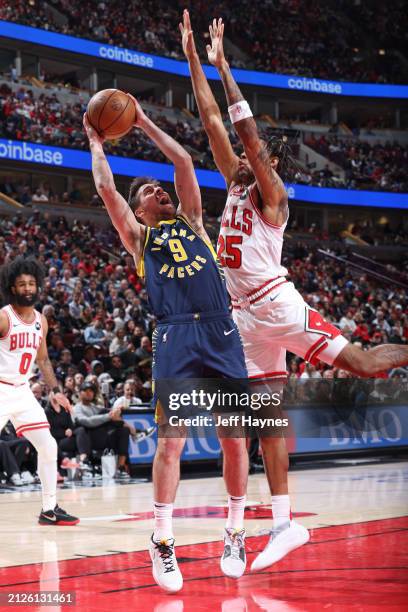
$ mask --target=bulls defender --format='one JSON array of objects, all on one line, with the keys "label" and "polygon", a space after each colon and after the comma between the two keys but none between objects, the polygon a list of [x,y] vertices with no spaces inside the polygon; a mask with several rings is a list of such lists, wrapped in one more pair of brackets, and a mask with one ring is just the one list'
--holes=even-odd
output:
[{"label": "bulls defender", "polygon": [[[194,92],[203,125],[207,133],[216,165],[226,180],[228,194],[219,237],[218,250],[219,259],[225,270],[227,285],[232,301],[234,316],[243,340],[247,366],[250,378],[265,381],[278,380],[286,377],[286,349],[314,364],[319,360],[363,377],[369,377],[388,369],[408,364],[408,348],[395,345],[384,345],[365,351],[349,343],[336,327],[325,321],[318,312],[307,305],[292,283],[286,279],[287,270],[280,264],[284,232],[288,219],[288,199],[284,184],[291,159],[290,149],[282,139],[273,139],[268,145],[260,140],[252,114],[231,73],[223,51],[223,25],[221,18],[210,26],[211,45],[207,45],[208,60],[217,68],[223,84],[232,121],[244,148],[244,154],[240,157],[234,154],[220,111],[204,74],[196,51],[188,12],[185,10],[180,26],[184,53],[188,59]],[[265,468],[272,496],[273,530],[268,545],[252,564],[252,570],[260,570],[274,563],[309,539],[307,529],[291,520],[287,481],[288,457],[285,441],[281,438],[263,437],[261,441]]]},{"label": "bulls defender", "polygon": [[58,384],[49,358],[46,344],[47,324],[46,318],[34,309],[43,280],[43,271],[39,264],[32,258],[19,257],[0,269],[0,287],[3,299],[6,304],[0,311],[0,431],[9,419],[12,423],[18,436],[23,436],[31,442],[38,454],[38,471],[42,487],[42,508],[38,521],[40,525],[63,525],[68,526],[77,524],[79,519],[70,515],[56,504],[57,472],[57,443],[50,433],[50,428],[44,410],[37,401],[30,389],[29,382],[34,362],[36,362],[50,391],[50,401],[61,405],[67,411],[72,410],[69,401],[59,390]]}]

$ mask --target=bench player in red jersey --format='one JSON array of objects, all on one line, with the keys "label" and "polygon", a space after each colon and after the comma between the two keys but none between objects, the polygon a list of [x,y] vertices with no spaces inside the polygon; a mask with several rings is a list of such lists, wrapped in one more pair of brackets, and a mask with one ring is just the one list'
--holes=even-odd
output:
[{"label": "bench player in red jersey", "polygon": [[[291,152],[283,139],[274,139],[269,145],[260,139],[251,111],[232,75],[223,52],[223,25],[221,18],[210,26],[211,45],[207,45],[208,60],[218,69],[225,91],[231,120],[244,148],[244,153],[240,158],[234,153],[218,106],[206,79],[196,51],[188,12],[185,10],[180,26],[184,53],[188,59],[194,92],[202,122],[207,133],[216,165],[225,178],[228,194],[219,236],[218,255],[225,272],[228,290],[232,300],[234,318],[242,337],[249,376],[254,380],[271,381],[286,378],[286,349],[314,364],[319,359],[326,363],[364,377],[369,377],[388,369],[408,364],[408,348],[395,345],[382,345],[366,351],[349,343],[335,326],[325,321],[317,311],[309,307],[291,282],[286,279],[287,270],[281,265],[283,237],[288,218],[288,198],[283,181]],[[291,520],[287,478],[288,455],[284,438],[262,437],[261,442],[265,467],[272,496],[273,531],[269,543],[252,564],[251,570],[260,570],[274,563],[309,540],[307,529]]]},{"label": "bench player in red jersey", "polygon": [[36,362],[46,383],[51,390],[50,401],[58,403],[67,411],[72,410],[69,401],[59,390],[58,383],[48,356],[46,341],[48,325],[45,317],[34,308],[43,279],[43,271],[39,264],[32,258],[19,257],[0,269],[0,288],[3,300],[7,305],[0,310],[0,432],[9,419],[12,423],[18,436],[24,436],[33,444],[38,454],[38,471],[42,487],[42,508],[38,521],[40,525],[74,525],[80,522],[78,518],[70,515],[56,504],[57,472],[57,443],[50,433],[50,428],[44,410],[37,401],[30,389],[29,382],[34,362]]}]

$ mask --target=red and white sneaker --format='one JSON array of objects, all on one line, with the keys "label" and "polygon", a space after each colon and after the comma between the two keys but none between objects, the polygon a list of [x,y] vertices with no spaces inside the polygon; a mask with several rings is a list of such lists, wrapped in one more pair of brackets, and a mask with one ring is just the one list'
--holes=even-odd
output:
[{"label": "red and white sneaker", "polygon": [[72,458],[66,457],[61,461],[60,468],[63,469],[74,469],[79,467],[79,464],[75,458]]}]

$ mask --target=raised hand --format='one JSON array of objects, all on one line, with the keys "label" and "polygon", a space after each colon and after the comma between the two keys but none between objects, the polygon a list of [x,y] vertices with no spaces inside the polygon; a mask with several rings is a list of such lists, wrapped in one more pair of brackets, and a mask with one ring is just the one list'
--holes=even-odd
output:
[{"label": "raised hand", "polygon": [[90,142],[97,142],[102,145],[103,144],[105,140],[104,136],[98,133],[93,127],[89,121],[86,112],[83,116],[83,125],[87,136]]},{"label": "raised hand", "polygon": [[192,30],[191,25],[189,13],[186,8],[183,13],[183,23],[179,23],[179,27],[182,37],[182,45],[183,51],[185,55],[188,59],[196,53],[196,49]]},{"label": "raised hand", "polygon": [[211,41],[211,45],[207,45],[206,48],[209,62],[216,67],[220,68],[225,61],[225,57],[223,47],[223,42],[224,24],[220,17],[218,20],[214,19],[212,25],[209,26],[209,30]]}]

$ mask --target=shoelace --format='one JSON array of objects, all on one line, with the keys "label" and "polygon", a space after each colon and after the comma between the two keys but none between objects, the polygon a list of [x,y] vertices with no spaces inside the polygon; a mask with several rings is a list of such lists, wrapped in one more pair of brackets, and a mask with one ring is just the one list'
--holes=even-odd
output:
[{"label": "shoelace", "polygon": [[174,552],[173,545],[168,545],[162,541],[160,542],[154,542],[155,545],[159,552],[159,555],[162,561],[165,568],[165,574],[170,572],[175,571],[174,562]]},{"label": "shoelace", "polygon": [[231,553],[230,557],[233,559],[237,560],[241,560],[240,555],[240,549],[244,547],[243,535],[239,532],[236,532],[229,535],[231,543]]}]

